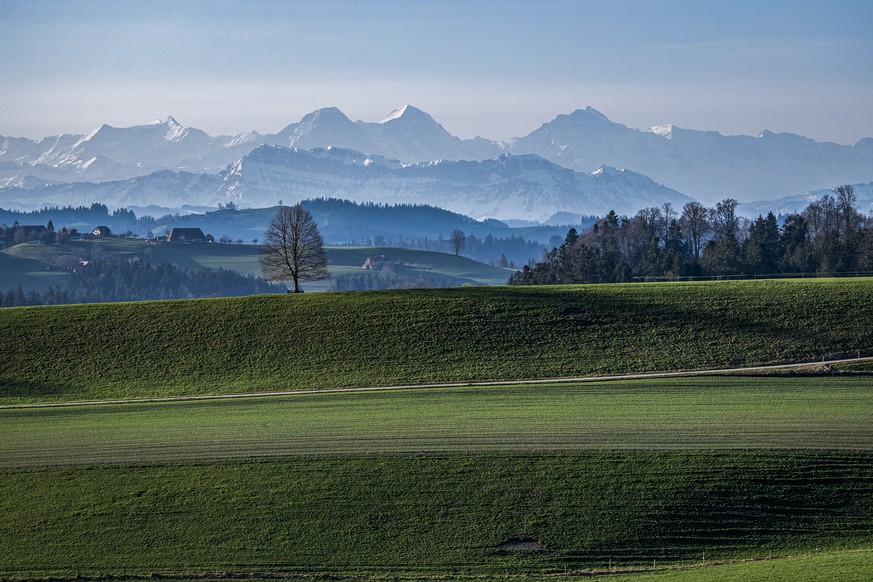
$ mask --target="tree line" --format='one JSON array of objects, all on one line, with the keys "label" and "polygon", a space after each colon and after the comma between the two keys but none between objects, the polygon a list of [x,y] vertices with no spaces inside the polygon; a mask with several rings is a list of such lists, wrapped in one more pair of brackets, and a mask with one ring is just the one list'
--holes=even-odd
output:
[{"label": "tree line", "polygon": [[612,212],[581,233],[571,228],[563,243],[547,252],[541,261],[526,265],[509,279],[510,284],[602,283],[652,279],[677,279],[685,277],[767,276],[788,274],[821,275],[873,271],[873,217],[866,217],[858,211],[852,185],[835,188],[834,193],[812,202],[802,212],[785,215],[781,223],[772,212],[750,221],[737,215],[738,201],[728,198],[709,208],[697,202],[687,203],[679,213],[670,204],[642,209],[632,217],[620,217]]},{"label": "tree line", "polygon": [[405,236],[395,239],[377,235],[348,243],[352,246],[396,247],[457,254],[494,266],[514,268],[529,261],[531,257],[536,257],[542,253],[546,245],[515,235],[504,237],[498,237],[488,234],[478,237],[457,228],[449,234],[448,238],[442,236],[430,237]]},{"label": "tree line", "polygon": [[79,303],[85,303],[234,296],[276,292],[276,288],[262,279],[243,275],[235,271],[202,267],[191,269],[164,262],[152,263],[136,258],[114,257],[110,256],[90,260],[87,265],[79,265],[71,270],[66,287],[51,287],[42,293],[33,290],[25,292],[19,287],[0,295],[0,307]]}]

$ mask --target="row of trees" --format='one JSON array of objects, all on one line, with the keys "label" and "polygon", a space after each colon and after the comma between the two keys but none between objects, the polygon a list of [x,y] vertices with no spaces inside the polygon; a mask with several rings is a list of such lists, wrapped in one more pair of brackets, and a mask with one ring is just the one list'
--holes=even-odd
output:
[{"label": "row of trees", "polygon": [[67,286],[59,288],[52,287],[42,293],[34,291],[24,292],[20,287],[0,295],[0,307],[74,303],[85,303],[206,297],[237,296],[275,292],[275,288],[262,279],[242,275],[235,271],[202,267],[190,269],[163,262],[153,264],[142,260],[119,257],[102,257],[72,269]]},{"label": "row of trees", "polygon": [[571,228],[562,244],[547,252],[543,260],[526,266],[510,278],[510,284],[549,284],[595,282],[619,282],[644,279],[714,276],[801,274],[832,274],[859,271],[873,271],[873,219],[858,212],[852,186],[840,186],[833,193],[811,203],[802,212],[786,215],[781,225],[773,213],[748,221],[736,213],[739,202],[727,198],[710,209],[697,202],[687,203],[679,213],[670,204],[641,210],[631,218],[621,217],[612,212],[581,234]]},{"label": "row of trees", "polygon": [[483,236],[479,236],[456,229],[450,233],[448,239],[442,236],[434,237],[425,236],[421,237],[407,236],[400,238],[387,238],[380,236],[374,236],[350,242],[351,246],[391,246],[462,255],[487,264],[515,268],[516,264],[525,264],[530,258],[539,256],[547,245],[516,235],[505,237],[497,237],[489,233]]}]

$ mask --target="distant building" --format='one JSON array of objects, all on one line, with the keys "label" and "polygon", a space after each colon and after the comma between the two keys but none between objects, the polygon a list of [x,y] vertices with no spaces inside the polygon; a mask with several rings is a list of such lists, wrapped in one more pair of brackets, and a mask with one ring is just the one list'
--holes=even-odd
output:
[{"label": "distant building", "polygon": [[173,228],[167,237],[167,242],[174,243],[195,243],[214,242],[214,238],[210,235],[205,235],[200,228]]},{"label": "distant building", "polygon": [[111,237],[111,231],[109,227],[105,226],[98,226],[92,231],[92,235],[96,237]]},{"label": "distant building", "polygon": [[388,259],[385,255],[378,255],[380,256],[368,257],[360,268],[367,270],[381,269],[384,266]]}]

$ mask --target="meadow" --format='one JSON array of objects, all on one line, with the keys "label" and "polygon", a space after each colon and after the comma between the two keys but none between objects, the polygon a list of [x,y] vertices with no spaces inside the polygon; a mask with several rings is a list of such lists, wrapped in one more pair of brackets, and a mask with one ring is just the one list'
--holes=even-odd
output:
[{"label": "meadow", "polygon": [[873,398],[865,378],[716,378],[620,382],[542,387],[425,389],[213,401],[12,409],[0,410],[0,514],[0,577],[198,575],[229,572],[247,576],[345,575],[351,577],[531,576],[598,569],[694,565],[702,562],[788,556],[868,547],[873,530],[873,433],[870,426]]},{"label": "meadow", "polygon": [[[873,342],[870,279],[511,288],[469,288],[3,309],[0,318],[6,337],[0,351],[0,580],[71,579],[451,579],[568,580],[612,570],[607,580],[738,580],[758,577],[788,580],[865,580],[873,576],[873,391],[869,363],[840,365],[841,375],[757,375],[392,389],[351,392],[311,392],[315,389],[432,382],[540,378],[734,366],[864,352]],[[112,404],[43,405],[102,398],[208,394],[303,389],[295,395]]]},{"label": "meadow", "polygon": [[[153,262],[167,262],[188,268],[206,267],[230,269],[246,275],[262,276],[258,258],[259,246],[252,244],[153,244],[142,239],[109,239],[70,241],[60,245],[19,244],[0,253],[0,271],[3,275],[1,290],[6,291],[20,285],[25,292],[32,288],[42,290],[50,285],[61,286],[66,282],[66,273],[59,271],[45,271],[43,263],[51,257],[67,256],[88,259],[96,254],[134,257]],[[369,274],[360,268],[369,256],[384,256],[397,263],[407,265],[403,270],[411,275],[455,279],[456,284],[503,285],[515,270],[495,267],[464,257],[429,251],[388,247],[325,247],[332,278],[321,281],[305,282],[303,288],[307,291],[323,291],[329,288],[335,277],[345,274]]]},{"label": "meadow", "polygon": [[200,394],[215,394],[483,380],[509,380],[701,369],[821,359],[828,356],[866,354],[873,342],[873,282],[869,278],[507,288],[501,287],[263,296],[241,298],[0,309],[0,325],[9,339],[0,347],[0,404]]},{"label": "meadow", "polygon": [[759,378],[718,376],[712,377],[601,382],[572,384],[413,389],[173,402],[0,409],[0,467],[195,461],[269,456],[379,453],[516,452],[635,450],[821,449],[867,451],[873,444],[873,394],[870,377]]}]

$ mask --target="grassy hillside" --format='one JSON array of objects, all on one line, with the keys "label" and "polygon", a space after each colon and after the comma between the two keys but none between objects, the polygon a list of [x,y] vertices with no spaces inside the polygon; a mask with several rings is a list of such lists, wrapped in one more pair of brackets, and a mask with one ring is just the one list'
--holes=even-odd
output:
[{"label": "grassy hillside", "polygon": [[36,259],[22,257],[0,252],[0,292],[6,292],[20,286],[25,293],[31,290],[42,292],[51,286],[58,287],[64,286],[68,280],[66,272],[47,271],[44,264]]},{"label": "grassy hillside", "polygon": [[747,582],[751,580],[782,580],[794,582],[827,582],[831,581],[850,582],[868,582],[873,574],[873,550],[867,550],[836,552],[814,552],[809,554],[779,559],[768,559],[764,557],[760,559],[743,563],[716,565],[709,567],[658,573],[630,574],[623,576],[611,576],[597,579],[615,582],[651,582],[655,580],[662,582]]},{"label": "grassy hillside", "polygon": [[[873,530],[873,457],[870,453],[771,451],[614,452],[531,454],[364,454],[213,463],[14,469],[0,470],[0,576],[49,574],[259,572],[419,574],[464,573],[492,576],[520,572],[546,572],[634,565],[699,562],[704,551],[708,559],[745,558],[868,546]],[[527,539],[537,551],[501,551],[501,543]]]},{"label": "grassy hillside", "polygon": [[870,349],[873,343],[873,280],[858,279],[581,286],[541,288],[474,288],[388,292],[285,295],[229,299],[0,309],[0,328],[6,331],[0,361],[0,399],[5,403],[184,394],[202,394],[496,379],[524,379],[646,371],[708,368],[822,358],[830,354]]},{"label": "grassy hillside", "polygon": [[[815,554],[813,567],[841,579],[863,579],[872,562],[817,553],[869,547],[873,526],[873,442],[869,421],[873,402],[866,378],[716,378],[551,386],[549,387],[420,389],[397,392],[308,394],[279,398],[0,410],[0,578],[43,579],[50,576],[170,576],[232,573],[237,576],[331,576],[438,579],[448,575],[485,578],[647,567],[653,563],[670,567],[716,561]],[[709,572],[725,572],[737,579],[760,572],[778,579],[797,579],[798,561],[777,560],[669,575],[681,580],[706,580]]]},{"label": "grassy hillside", "polygon": [[[181,402],[0,409],[0,579],[94,576],[253,576],[443,579],[447,576],[525,580],[616,568],[698,565],[702,562],[811,555],[656,575],[677,580],[743,579],[760,575],[793,580],[817,571],[822,579],[869,580],[873,563],[866,554],[838,552],[869,548],[873,529],[873,397],[868,376],[722,377],[485,387],[431,388]],[[0,309],[0,405],[102,398],[575,375],[725,366],[821,357],[830,353],[866,350],[873,344],[873,281],[860,279],[516,288],[472,288]]]},{"label": "grassy hillside", "polygon": [[[708,561],[756,559],[869,547],[873,529],[873,438],[869,423],[873,403],[866,378],[722,378],[636,381],[543,387],[428,389],[209,401],[0,410],[0,578],[44,579],[51,576],[253,574],[257,575],[442,578],[453,574],[488,579],[510,575],[525,578],[595,569],[690,565]],[[869,574],[870,560],[819,564],[825,573]],[[774,560],[764,572],[795,580],[796,562]],[[761,571],[740,563],[727,571],[735,576]],[[678,579],[702,579],[697,570]]]},{"label": "grassy hillside", "polygon": [[[66,283],[65,273],[42,274],[43,267],[37,263],[48,255],[70,255],[76,258],[89,258],[94,253],[106,255],[137,256],[152,262],[168,262],[189,268],[204,267],[231,269],[244,274],[261,275],[258,259],[258,246],[246,244],[152,244],[142,240],[126,239],[108,239],[104,240],[72,241],[61,245],[20,244],[0,253],[0,270],[4,275],[0,289],[13,288],[20,282],[25,292],[43,281],[31,281],[34,270],[43,279],[49,276],[53,285]],[[480,285],[503,285],[514,270],[495,267],[462,257],[429,251],[383,247],[328,247],[326,251],[332,278],[322,281],[304,283],[304,289],[310,291],[326,290],[336,276],[347,273],[363,274],[361,267],[367,257],[384,255],[393,261],[409,265],[405,270],[426,277],[453,277],[459,279],[458,284],[465,282]]]}]

